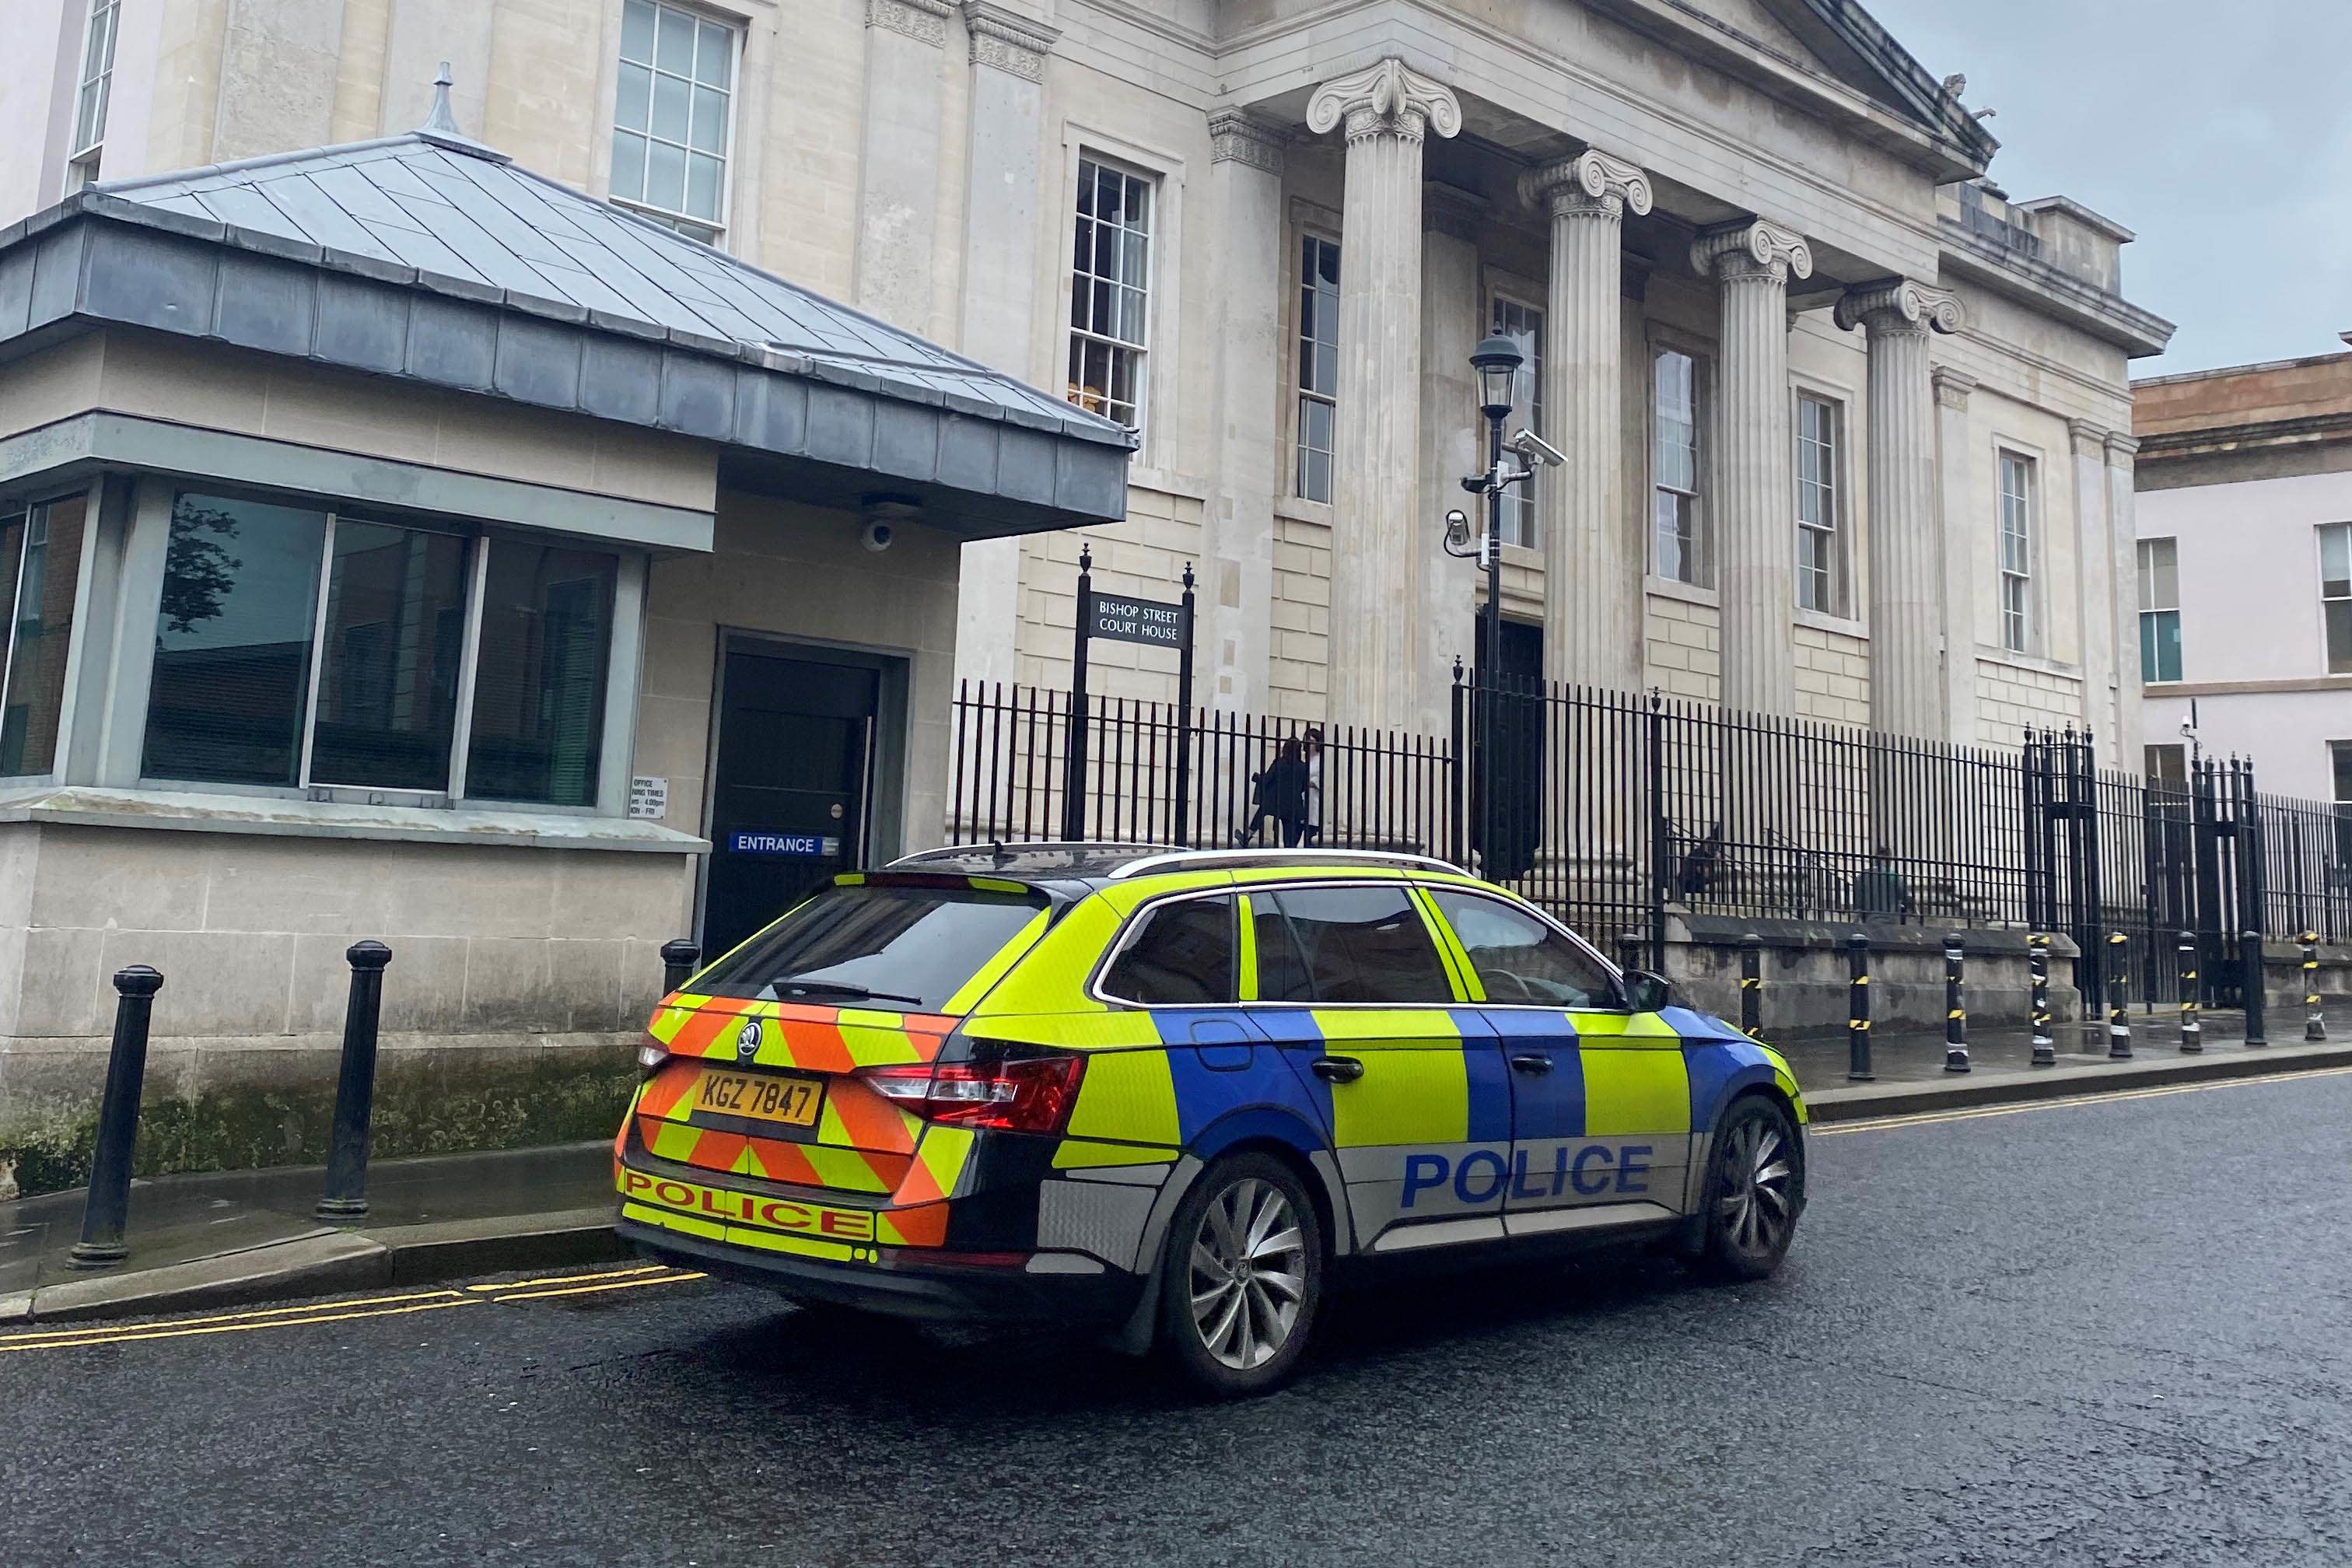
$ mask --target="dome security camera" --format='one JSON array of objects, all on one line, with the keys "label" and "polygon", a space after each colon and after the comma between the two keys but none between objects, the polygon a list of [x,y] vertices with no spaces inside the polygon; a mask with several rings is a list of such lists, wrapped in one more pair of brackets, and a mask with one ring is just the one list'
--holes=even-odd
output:
[{"label": "dome security camera", "polygon": [[919,507],[910,499],[877,496],[866,498],[862,507],[863,520],[860,533],[860,543],[866,552],[879,553],[890,548],[899,525],[918,521],[920,514]]},{"label": "dome security camera", "polygon": [[863,525],[860,534],[860,542],[864,549],[869,552],[878,553],[888,550],[895,534],[895,527],[892,521],[878,518],[869,518]]}]

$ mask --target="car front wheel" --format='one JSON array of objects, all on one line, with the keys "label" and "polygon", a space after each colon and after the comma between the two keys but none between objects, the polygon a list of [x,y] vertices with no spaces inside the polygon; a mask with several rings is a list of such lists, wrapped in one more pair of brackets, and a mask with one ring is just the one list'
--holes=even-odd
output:
[{"label": "car front wheel", "polygon": [[1804,1171],[1794,1126],[1787,1111],[1772,1100],[1754,1096],[1734,1102],[1717,1132],[1706,1191],[1701,1270],[1726,1280],[1759,1280],[1776,1271],[1789,1248],[1804,1198]]},{"label": "car front wheel", "polygon": [[1221,1160],[1205,1171],[1181,1202],[1170,1226],[1162,1266],[1161,1343],[1175,1368],[1198,1388],[1216,1397],[1237,1397],[1267,1392],[1287,1380],[1302,1356],[1320,1303],[1324,1264],[1319,1220],[1302,1183],[1288,1166],[1265,1154],[1245,1153]]}]

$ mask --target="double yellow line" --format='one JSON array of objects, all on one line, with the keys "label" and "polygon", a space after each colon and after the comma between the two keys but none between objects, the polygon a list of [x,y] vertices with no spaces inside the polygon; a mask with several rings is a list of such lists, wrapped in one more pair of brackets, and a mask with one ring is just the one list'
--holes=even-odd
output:
[{"label": "double yellow line", "polygon": [[578,1274],[270,1308],[110,1327],[64,1328],[0,1336],[0,1352],[67,1349],[203,1335],[293,1328],[438,1310],[480,1304],[516,1302],[686,1282],[705,1278],[699,1273],[656,1264],[590,1274]]}]

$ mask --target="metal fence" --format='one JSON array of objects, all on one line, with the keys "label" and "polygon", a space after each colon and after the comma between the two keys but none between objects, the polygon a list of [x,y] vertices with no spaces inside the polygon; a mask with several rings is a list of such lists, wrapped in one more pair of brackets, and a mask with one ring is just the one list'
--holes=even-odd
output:
[{"label": "metal fence", "polygon": [[[1416,850],[1481,870],[1604,942],[1635,931],[1657,951],[1669,912],[1842,922],[1860,920],[2063,931],[2084,950],[2077,980],[2089,991],[2119,961],[2137,999],[2178,1000],[2181,931],[2193,933],[2203,1001],[2235,1003],[2245,932],[2352,941],[2352,814],[2328,804],[2259,794],[2251,761],[2197,759],[2187,780],[2154,780],[2096,766],[2088,733],[2026,731],[2017,749],[1956,746],[1818,721],[1519,678],[1483,680],[1456,669],[1446,736],[1374,731],[1120,699],[1087,703],[1074,816],[1069,695],[1013,685],[965,683],[956,700],[949,834],[961,844],[1083,837],[1202,846],[1291,842]],[[1490,720],[1493,756],[1478,753]]]}]

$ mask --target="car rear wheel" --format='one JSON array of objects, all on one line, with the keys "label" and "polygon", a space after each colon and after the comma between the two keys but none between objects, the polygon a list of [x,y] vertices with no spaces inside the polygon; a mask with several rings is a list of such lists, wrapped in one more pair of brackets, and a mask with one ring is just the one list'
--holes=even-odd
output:
[{"label": "car rear wheel", "polygon": [[1319,1220],[1304,1186],[1290,1168],[1266,1154],[1245,1153],[1217,1162],[1201,1175],[1181,1202],[1169,1227],[1162,1265],[1161,1345],[1174,1366],[1192,1384],[1215,1397],[1239,1397],[1270,1391],[1291,1376],[1304,1351],[1321,1301],[1324,1263]]},{"label": "car rear wheel", "polygon": [[1736,1100],[1717,1132],[1706,1191],[1701,1270],[1725,1280],[1756,1280],[1774,1273],[1786,1255],[1803,1201],[1803,1165],[1792,1121],[1779,1103],[1758,1096]]}]

